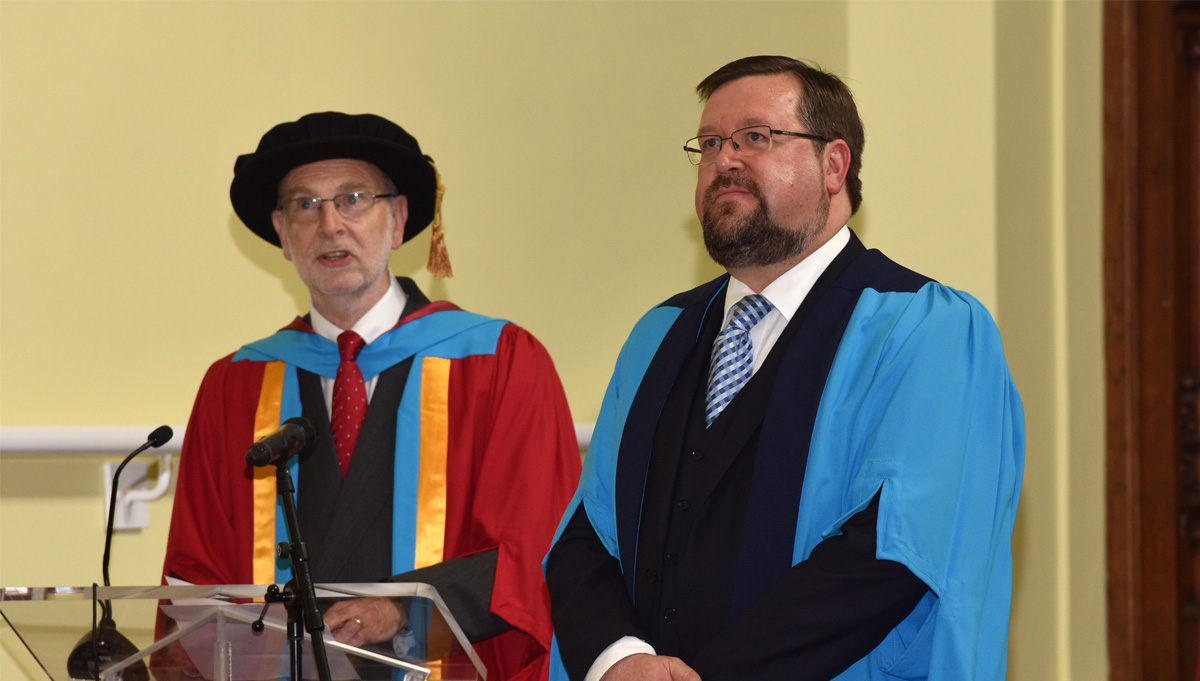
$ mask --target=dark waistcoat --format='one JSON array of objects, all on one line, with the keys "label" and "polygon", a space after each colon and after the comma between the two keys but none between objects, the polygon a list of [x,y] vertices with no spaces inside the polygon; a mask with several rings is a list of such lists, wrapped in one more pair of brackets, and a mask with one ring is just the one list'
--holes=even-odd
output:
[{"label": "dark waistcoat", "polygon": [[[704,423],[704,405],[712,347],[722,322],[723,305],[716,301],[707,314],[698,339],[671,390],[658,423],[649,471],[638,543],[635,600],[639,615],[658,652],[690,659],[731,619],[744,610],[762,589],[744,595],[733,587],[739,583],[739,566],[746,542],[752,541],[756,547],[791,546],[795,531],[794,509],[798,506],[804,456],[799,457],[794,470],[778,472],[795,480],[790,499],[778,500],[783,508],[793,508],[792,517],[773,526],[771,536],[746,537],[744,525],[751,489],[761,426],[783,349],[798,325],[789,324],[766,361],[709,428]],[[757,572],[780,576],[791,566],[791,551],[760,551],[749,545]]]},{"label": "dark waistcoat", "polygon": [[376,384],[346,477],[342,478],[319,376],[300,369],[299,380],[303,414],[312,421],[317,431],[316,446],[301,456],[297,485],[298,522],[309,553],[314,582],[375,582],[393,574],[391,557],[395,436],[397,411],[411,364],[410,359],[384,371]]},{"label": "dark waistcoat", "polygon": [[[691,660],[727,622],[743,612],[791,567],[796,520],[807,461],[808,437],[773,444],[765,454],[759,453],[760,435],[769,408],[780,418],[812,419],[845,321],[829,323],[828,314],[816,314],[812,323],[805,325],[840,275],[863,249],[855,238],[825,269],[788,323],[761,366],[710,427],[705,428],[704,405],[712,348],[723,321],[724,291],[708,306],[696,341],[675,378],[658,419],[648,468],[635,556],[636,571],[629,583],[642,624],[658,652]],[[786,375],[795,375],[798,360],[804,377],[793,385],[775,385],[782,366],[789,367]]]},{"label": "dark waistcoat", "polygon": [[[317,429],[317,444],[301,456],[297,488],[297,512],[301,535],[308,549],[313,579],[317,582],[377,582],[394,574],[392,563],[392,525],[395,441],[397,414],[412,363],[410,358],[381,372],[372,396],[346,477],[342,479],[319,375],[298,369],[302,413]],[[398,282],[408,298],[400,320],[429,304],[429,300],[410,279],[399,277]]]}]

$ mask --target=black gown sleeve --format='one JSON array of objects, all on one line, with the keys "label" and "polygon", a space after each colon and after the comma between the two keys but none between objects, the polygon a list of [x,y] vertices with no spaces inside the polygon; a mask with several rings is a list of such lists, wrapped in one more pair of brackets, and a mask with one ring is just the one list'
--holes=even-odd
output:
[{"label": "black gown sleeve", "polygon": [[434,586],[468,639],[472,644],[500,634],[512,627],[508,622],[490,611],[498,554],[498,550],[493,549],[445,561],[391,577],[385,581],[398,582],[422,582]]},{"label": "black gown sleeve", "polygon": [[[728,623],[710,646],[688,662],[705,681],[764,680],[829,681],[872,650],[908,615],[927,592],[927,586],[900,563],[875,558],[879,496],[843,525],[842,533],[819,543],[808,559],[794,566],[745,612]],[[571,680],[581,680],[596,658],[611,643],[626,635],[646,639],[623,581],[618,561],[607,552],[592,528],[581,505],[548,557],[547,574],[553,619],[563,662]]]},{"label": "black gown sleeve", "polygon": [[705,681],[730,681],[752,677],[757,680],[829,681],[876,647],[912,611],[929,589],[901,563],[876,558],[876,524],[879,507],[879,493],[866,508],[846,521],[840,534],[820,542],[807,559],[795,565],[742,614],[730,621],[716,639],[717,645],[707,647],[689,663]]},{"label": "black gown sleeve", "polygon": [[581,503],[547,558],[546,577],[551,599],[551,613],[562,661],[570,679],[581,681],[594,661],[609,645],[625,636],[634,636],[643,640],[647,638],[639,623],[635,608],[624,585],[619,561],[611,556],[596,534]]}]

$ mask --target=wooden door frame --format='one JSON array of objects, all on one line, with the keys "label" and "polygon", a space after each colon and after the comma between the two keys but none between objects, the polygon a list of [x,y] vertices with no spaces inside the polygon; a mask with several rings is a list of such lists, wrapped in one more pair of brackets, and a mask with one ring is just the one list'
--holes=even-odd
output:
[{"label": "wooden door frame", "polygon": [[1179,366],[1185,353],[1178,339],[1195,340],[1183,329],[1190,317],[1179,309],[1196,303],[1180,284],[1189,276],[1178,260],[1191,244],[1180,237],[1182,220],[1192,219],[1184,203],[1187,189],[1181,189],[1177,114],[1182,97],[1180,69],[1175,68],[1180,2],[1110,2],[1104,7],[1104,272],[1107,410],[1107,581],[1110,678],[1116,681],[1195,679],[1194,589],[1183,588],[1182,567],[1194,560],[1187,535],[1188,513],[1181,513],[1181,500],[1194,495],[1196,462],[1181,457]]}]

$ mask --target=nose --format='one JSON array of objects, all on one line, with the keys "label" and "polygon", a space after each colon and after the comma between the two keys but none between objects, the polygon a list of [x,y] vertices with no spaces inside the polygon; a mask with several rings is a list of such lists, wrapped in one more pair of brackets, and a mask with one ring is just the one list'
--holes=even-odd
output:
[{"label": "nose", "polygon": [[339,214],[333,201],[327,200],[322,202],[319,208],[318,225],[321,232],[325,234],[335,234],[340,232],[343,227]]},{"label": "nose", "polygon": [[740,148],[733,139],[727,139],[722,145],[718,152],[718,156],[714,164],[719,172],[725,172],[731,170],[736,170],[743,167],[743,161],[739,152]]}]

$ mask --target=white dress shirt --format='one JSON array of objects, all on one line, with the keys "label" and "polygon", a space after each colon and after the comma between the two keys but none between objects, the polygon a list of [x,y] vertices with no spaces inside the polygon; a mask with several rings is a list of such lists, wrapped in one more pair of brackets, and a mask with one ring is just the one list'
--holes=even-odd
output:
[{"label": "white dress shirt", "polygon": [[[773,309],[749,331],[753,355],[752,373],[756,373],[780,336],[820,276],[849,241],[849,229],[845,225],[828,241],[802,261],[784,273],[764,288],[761,294],[773,305]],[[755,294],[749,286],[735,278],[730,277],[725,300],[722,331],[730,325],[732,307],[745,296]]]},{"label": "white dress shirt", "polygon": [[[352,329],[369,344],[394,327],[399,319],[407,303],[407,296],[389,269],[387,274],[390,282],[390,287],[380,300],[373,306],[353,325]],[[336,343],[339,335],[347,329],[342,329],[323,316],[316,308],[312,307],[310,311],[311,325],[316,333]],[[332,398],[335,378],[320,377],[328,414],[332,414]],[[378,375],[365,380],[366,395],[369,403],[378,380]]]},{"label": "white dress shirt", "polygon": [[[752,372],[756,373],[782,333],[818,279],[849,241],[850,233],[847,226],[843,226],[839,231],[817,250],[769,284],[761,293],[773,305],[773,309],[749,331],[753,355]],[[584,681],[598,681],[612,666],[625,657],[635,654],[655,654],[654,648],[645,641],[631,636],[626,636],[614,642],[603,651],[589,669]],[[730,276],[725,298],[722,331],[730,324],[732,307],[742,298],[755,293],[748,285]]]}]

